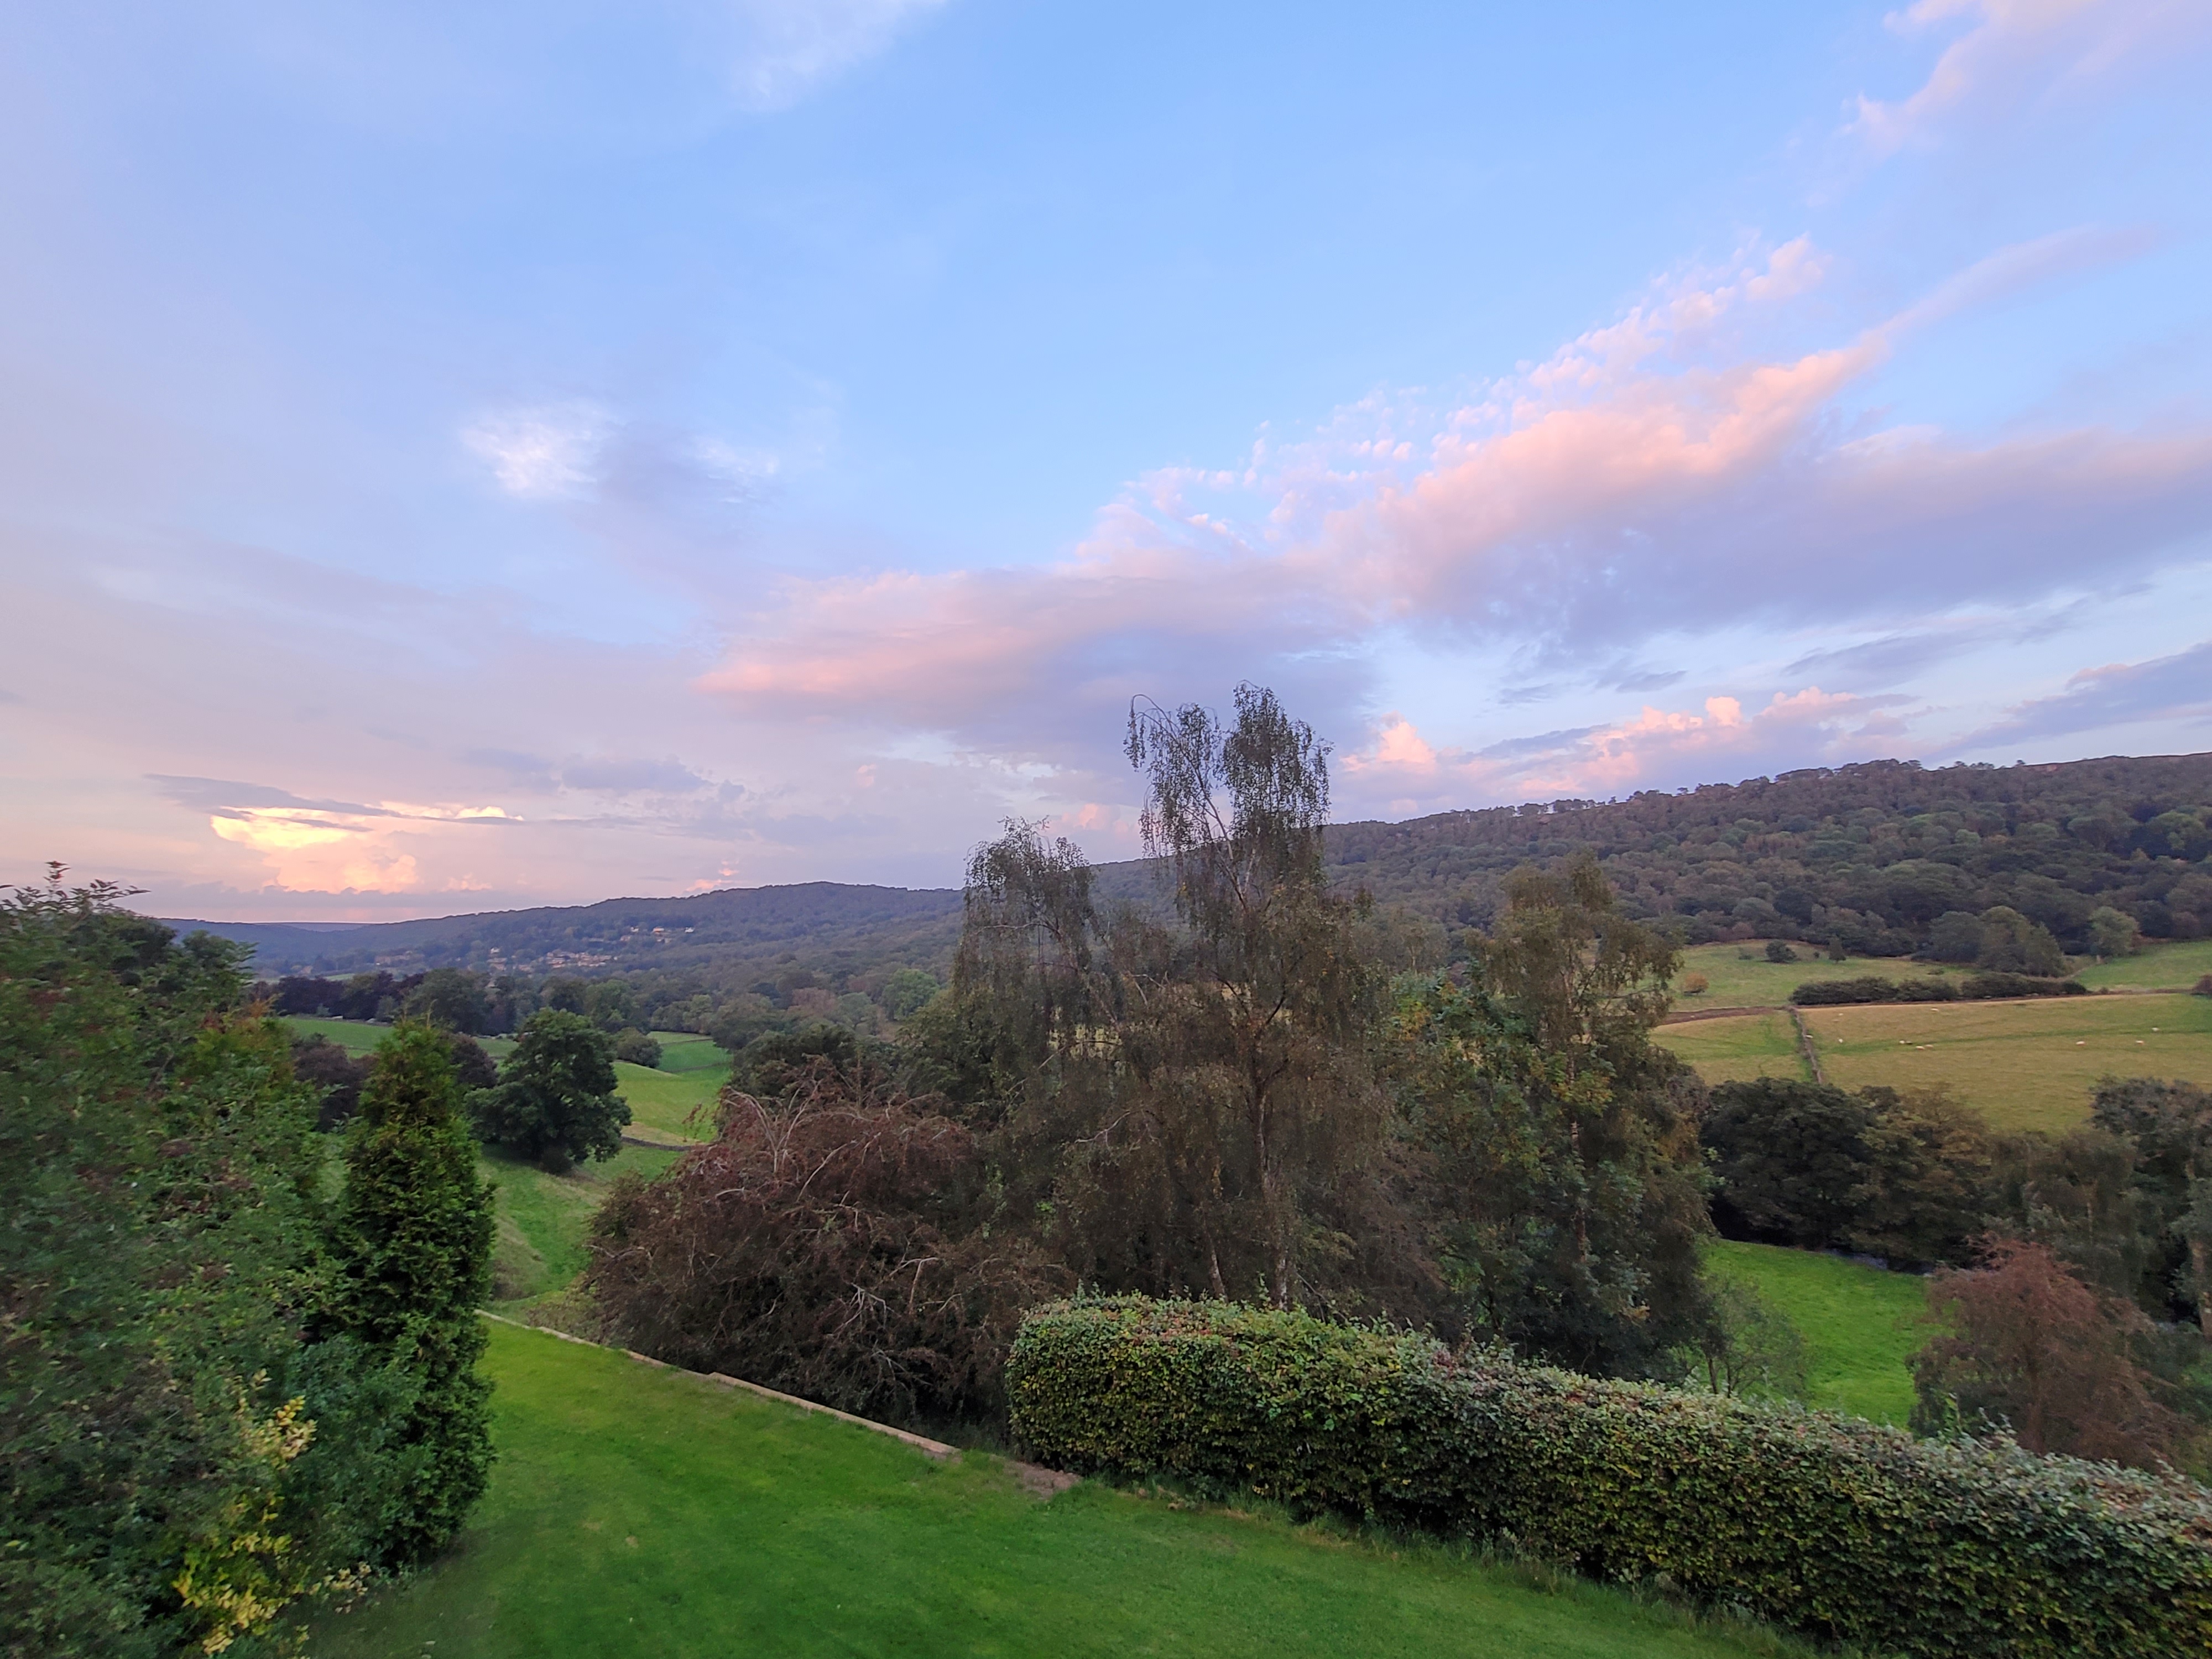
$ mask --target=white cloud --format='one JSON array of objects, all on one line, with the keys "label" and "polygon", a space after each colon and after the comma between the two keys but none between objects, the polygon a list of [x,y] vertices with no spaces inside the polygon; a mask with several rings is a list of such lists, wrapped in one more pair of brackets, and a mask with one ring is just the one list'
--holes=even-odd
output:
[{"label": "white cloud", "polygon": [[607,412],[594,402],[574,401],[490,414],[469,425],[460,434],[465,446],[489,466],[501,488],[517,497],[537,500],[573,498],[585,495],[597,483],[601,457],[614,426]]},{"label": "white cloud", "polygon": [[735,0],[730,13],[738,33],[732,74],[735,93],[743,106],[763,113],[788,107],[819,85],[886,48],[902,28],[918,17],[938,9],[945,0]]},{"label": "white cloud", "polygon": [[1861,95],[1850,128],[1881,155],[1934,140],[1961,121],[2027,105],[2074,86],[2102,79],[2205,35],[2212,26],[2212,11],[2197,0],[1917,0],[1884,20],[1894,32],[1911,37],[1965,22],[1966,30],[1944,48],[1924,82],[1909,96],[1892,103]]}]

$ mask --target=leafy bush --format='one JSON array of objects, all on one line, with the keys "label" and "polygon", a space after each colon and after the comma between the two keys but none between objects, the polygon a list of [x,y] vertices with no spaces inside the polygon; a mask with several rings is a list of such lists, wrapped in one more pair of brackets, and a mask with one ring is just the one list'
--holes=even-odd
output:
[{"label": "leafy bush", "polygon": [[2060,980],[2008,972],[1985,972],[1968,975],[1960,985],[1958,994],[1965,999],[1978,1000],[2087,995],[2087,988],[2076,980]]},{"label": "leafy bush", "polygon": [[588,1157],[607,1159],[621,1151],[621,1128],[631,1121],[630,1108],[616,1094],[615,1043],[581,1014],[547,1008],[531,1017],[501,1073],[497,1087],[476,1091],[466,1097],[467,1114],[478,1138],[560,1167]]},{"label": "leafy bush", "polygon": [[1788,963],[1801,960],[1798,953],[1788,942],[1781,940],[1774,940],[1768,943],[1765,951],[1765,960],[1773,963]]},{"label": "leafy bush", "polygon": [[626,1028],[616,1036],[613,1056],[618,1060],[650,1068],[659,1068],[663,1056],[662,1046],[651,1035],[634,1028]]},{"label": "leafy bush", "polygon": [[1507,1543],[1596,1576],[1667,1580],[1698,1601],[1737,1605],[1802,1631],[1916,1656],[2163,1656],[2203,1651],[2212,1637],[2212,1496],[2189,1482],[2027,1453],[2006,1440],[1935,1442],[1835,1415],[1520,1365],[1492,1353],[1462,1360],[1419,1334],[1331,1325],[1293,1311],[1123,1298],[1052,1304],[1024,1321],[1006,1376],[1015,1433],[1036,1455],[1069,1468],[1179,1476],[1221,1491],[1253,1491],[1304,1512],[1328,1510]]},{"label": "leafy bush", "polygon": [[726,1097],[718,1136],[651,1184],[624,1178],[596,1219],[590,1282],[610,1327],[625,1345],[691,1369],[725,1371],[855,1411],[894,1415],[992,1408],[996,1403],[1000,1367],[1022,1308],[1070,1280],[1015,1230],[994,1229],[990,1174],[969,1130],[861,1066],[842,1068],[817,1055],[772,1103],[733,1091]]},{"label": "leafy bush", "polygon": [[1948,979],[1898,981],[1876,975],[1845,980],[1805,982],[1790,992],[1790,1002],[1799,1006],[1832,1006],[1957,1000],[1959,988]]}]

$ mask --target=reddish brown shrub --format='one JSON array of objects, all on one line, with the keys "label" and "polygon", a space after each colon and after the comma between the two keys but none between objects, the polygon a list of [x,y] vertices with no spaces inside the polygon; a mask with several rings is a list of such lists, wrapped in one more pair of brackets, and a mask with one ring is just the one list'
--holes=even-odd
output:
[{"label": "reddish brown shrub", "polygon": [[1932,1276],[1929,1288],[1929,1317],[1948,1327],[1916,1354],[1916,1428],[1929,1430],[1953,1422],[1976,1432],[2008,1425],[2024,1448],[2145,1467],[2187,1459],[2194,1431],[2187,1420],[2154,1397],[2152,1376],[2136,1357],[2136,1344],[2151,1331],[2146,1316],[2127,1300],[2099,1295],[2045,1244],[1998,1238],[1985,1245],[1983,1267],[1970,1271],[1942,1270]]},{"label": "reddish brown shrub", "polygon": [[995,1410],[1005,1353],[1024,1308],[1066,1289],[1065,1276],[1040,1256],[1018,1229],[992,1225],[992,1194],[973,1138],[965,1127],[881,1080],[817,1060],[774,1102],[732,1092],[725,1097],[717,1139],[685,1157],[657,1182],[621,1182],[595,1224],[595,1261],[586,1274],[611,1336],[630,1347],[690,1369],[726,1372],[860,1413],[896,1416]]}]

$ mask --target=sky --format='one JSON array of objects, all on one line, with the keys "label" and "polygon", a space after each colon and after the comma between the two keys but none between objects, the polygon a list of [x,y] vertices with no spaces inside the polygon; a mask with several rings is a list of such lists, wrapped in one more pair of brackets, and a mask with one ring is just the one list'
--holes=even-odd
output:
[{"label": "sky", "polygon": [[1239,681],[1268,684],[1330,744],[1340,820],[1696,785],[1882,757],[1995,763],[2212,750],[2212,6],[2204,0],[1916,0],[1916,4],[1169,5],[1142,0],[692,0],[5,4],[0,85],[0,881],[34,879],[48,860],[141,890],[155,914],[228,920],[373,920],[819,879],[947,886],[1004,819],[1047,820],[1101,860],[1133,855],[1141,787],[1120,749],[1133,697],[1226,708]]}]

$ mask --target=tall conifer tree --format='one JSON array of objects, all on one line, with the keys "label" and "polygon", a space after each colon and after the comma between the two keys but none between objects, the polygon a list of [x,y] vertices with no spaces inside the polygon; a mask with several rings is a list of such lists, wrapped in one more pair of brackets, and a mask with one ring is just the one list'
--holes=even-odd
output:
[{"label": "tall conifer tree", "polygon": [[340,1268],[332,1321],[339,1329],[381,1351],[414,1383],[415,1397],[404,1438],[417,1456],[383,1542],[383,1561],[398,1565],[427,1559],[447,1545],[484,1489],[492,1460],[489,1428],[489,1383],[474,1370],[487,1339],[476,1310],[487,1296],[494,1224],[490,1187],[477,1176],[475,1144],[465,1124],[448,1042],[428,1026],[403,1023],[380,1047],[347,1136],[347,1182],[334,1240]]}]

